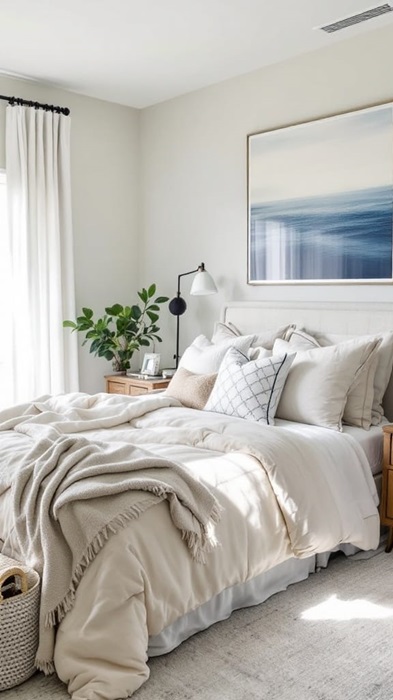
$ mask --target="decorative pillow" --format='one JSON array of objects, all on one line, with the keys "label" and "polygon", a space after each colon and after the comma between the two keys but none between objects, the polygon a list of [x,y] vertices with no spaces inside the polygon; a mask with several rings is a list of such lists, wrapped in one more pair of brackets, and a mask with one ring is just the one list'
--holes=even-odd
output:
[{"label": "decorative pillow", "polygon": [[372,335],[356,336],[333,334],[327,334],[319,332],[312,333],[321,346],[328,346],[346,341],[354,338],[368,341],[376,339],[381,341],[376,353],[377,356],[375,372],[373,382],[373,395],[371,424],[376,425],[380,423],[384,415],[382,403],[384,395],[391,377],[393,366],[393,331],[389,332],[383,332]]},{"label": "decorative pillow", "polygon": [[[378,341],[374,340],[367,342],[356,339],[336,345],[305,350],[297,352],[284,387],[276,414],[279,418],[338,430],[342,430],[342,419],[347,400],[347,395],[356,378],[376,346]],[[289,345],[286,341],[276,340],[274,347],[274,354],[288,349]]]},{"label": "decorative pillow", "polygon": [[[272,350],[274,342],[277,338],[285,338],[288,331],[294,327],[290,325],[286,325],[276,329],[271,329],[255,334],[254,340],[252,344],[253,347],[261,346],[268,350]],[[215,322],[214,331],[212,338],[212,343],[219,344],[229,338],[239,337],[243,334],[231,323]]]},{"label": "decorative pillow", "polygon": [[245,419],[252,420],[274,425],[274,416],[283,387],[295,355],[286,355],[249,361],[246,355],[235,348],[231,348],[226,354],[219,370],[214,387],[204,410],[212,411]]},{"label": "decorative pillow", "polygon": [[[363,428],[367,430],[370,428],[372,417],[372,408],[374,396],[374,379],[377,366],[377,351],[381,341],[378,341],[374,349],[366,360],[349,390],[343,416],[343,422],[347,424]],[[298,350],[313,349],[317,347],[321,347],[315,338],[304,330],[296,329],[290,336],[286,349],[280,340],[280,350],[289,352],[294,349]]]},{"label": "decorative pillow", "polygon": [[214,325],[214,329],[212,339],[211,337],[211,342],[217,344],[229,338],[237,337],[241,335],[240,331],[231,323],[216,322]]},{"label": "decorative pillow", "polygon": [[316,347],[322,347],[314,337],[303,330],[295,327],[290,330],[287,334],[286,339],[289,343],[291,347],[297,350],[306,349],[312,349]]},{"label": "decorative pillow", "polygon": [[179,400],[186,407],[202,410],[207,402],[216,380],[217,374],[204,375],[200,374],[195,374],[184,368],[180,367],[173,376],[165,392],[168,395]]},{"label": "decorative pillow", "polygon": [[234,337],[226,340],[217,345],[212,343],[204,336],[200,334],[185,351],[179,363],[179,368],[182,367],[195,374],[213,374],[217,372],[224,357],[229,348],[234,347],[246,354],[250,347],[254,339],[254,335]]}]

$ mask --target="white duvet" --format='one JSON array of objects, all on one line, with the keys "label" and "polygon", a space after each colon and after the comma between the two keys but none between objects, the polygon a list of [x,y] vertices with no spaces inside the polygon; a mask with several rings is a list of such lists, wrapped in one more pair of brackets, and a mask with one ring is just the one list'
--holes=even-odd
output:
[{"label": "white duvet", "polygon": [[[226,588],[249,580],[291,557],[307,557],[315,553],[329,551],[341,543],[351,543],[362,549],[376,549],[379,539],[379,522],[376,492],[369,465],[362,449],[349,435],[310,426],[292,428],[267,426],[217,414],[182,408],[177,401],[163,395],[136,398],[99,394],[94,397],[78,394],[54,398],[40,405],[38,424],[54,426],[60,432],[83,435],[89,439],[142,445],[159,456],[183,464],[210,488],[222,507],[222,517],[215,530],[219,544],[208,556],[205,565],[193,560],[179,532],[172,524],[166,501],[154,506],[109,539],[87,570],[77,590],[75,604],[58,627],[55,649],[55,664],[58,675],[67,683],[73,700],[113,700],[130,696],[148,677],[147,653],[148,637],[155,635]],[[26,449],[29,438],[17,432],[24,419],[20,410],[10,414],[0,437],[0,451],[9,461],[17,448]],[[0,460],[0,538],[7,536],[11,549],[8,554],[18,557],[16,541],[12,552],[12,515],[7,507],[9,488],[2,473]]]}]

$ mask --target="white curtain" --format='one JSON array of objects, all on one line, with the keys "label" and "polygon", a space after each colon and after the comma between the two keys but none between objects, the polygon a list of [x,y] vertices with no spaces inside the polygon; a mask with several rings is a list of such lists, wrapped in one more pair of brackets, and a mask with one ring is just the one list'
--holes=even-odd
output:
[{"label": "white curtain", "polygon": [[63,329],[62,321],[75,316],[70,173],[70,116],[24,106],[8,105],[6,113],[6,165],[10,246],[12,268],[10,296],[7,306],[7,321],[10,325],[10,339],[12,346],[12,395],[8,403],[18,403],[48,393],[53,394],[78,390],[77,337],[67,329]]}]

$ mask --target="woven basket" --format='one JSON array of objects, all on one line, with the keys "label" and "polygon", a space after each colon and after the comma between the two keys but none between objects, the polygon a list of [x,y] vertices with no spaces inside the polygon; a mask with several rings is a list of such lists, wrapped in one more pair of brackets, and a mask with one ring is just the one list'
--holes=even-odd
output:
[{"label": "woven basket", "polygon": [[[34,571],[14,560],[0,554],[0,692],[26,681],[35,671],[34,661],[38,643],[38,628],[40,593],[40,582],[39,575]],[[14,576],[20,585],[21,593],[8,598],[2,598],[1,587],[10,576]]]}]

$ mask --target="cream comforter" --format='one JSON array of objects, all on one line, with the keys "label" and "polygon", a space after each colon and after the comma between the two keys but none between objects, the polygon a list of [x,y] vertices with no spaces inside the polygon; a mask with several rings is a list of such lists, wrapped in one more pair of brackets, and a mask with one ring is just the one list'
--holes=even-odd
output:
[{"label": "cream comforter", "polygon": [[[217,547],[207,555],[206,564],[195,562],[172,521],[167,503],[159,502],[108,540],[87,569],[78,586],[74,603],[57,630],[54,661],[58,675],[67,683],[73,700],[113,700],[130,696],[148,678],[147,653],[148,637],[156,635],[182,616],[201,605],[226,588],[249,580],[291,557],[306,557],[314,553],[329,551],[340,543],[349,542],[365,550],[377,548],[379,538],[379,523],[376,492],[368,463],[362,450],[350,436],[308,426],[301,431],[261,425],[212,413],[183,409],[177,401],[160,394],[137,399],[103,394],[95,395],[74,394],[49,399],[1,414],[0,450],[9,465],[48,430],[121,445],[142,446],[159,457],[185,465],[195,477],[206,485],[222,507],[221,521],[216,526]],[[0,462],[0,537],[8,543],[8,554],[18,557],[18,544],[14,534],[13,515],[10,511],[10,485]]]}]

